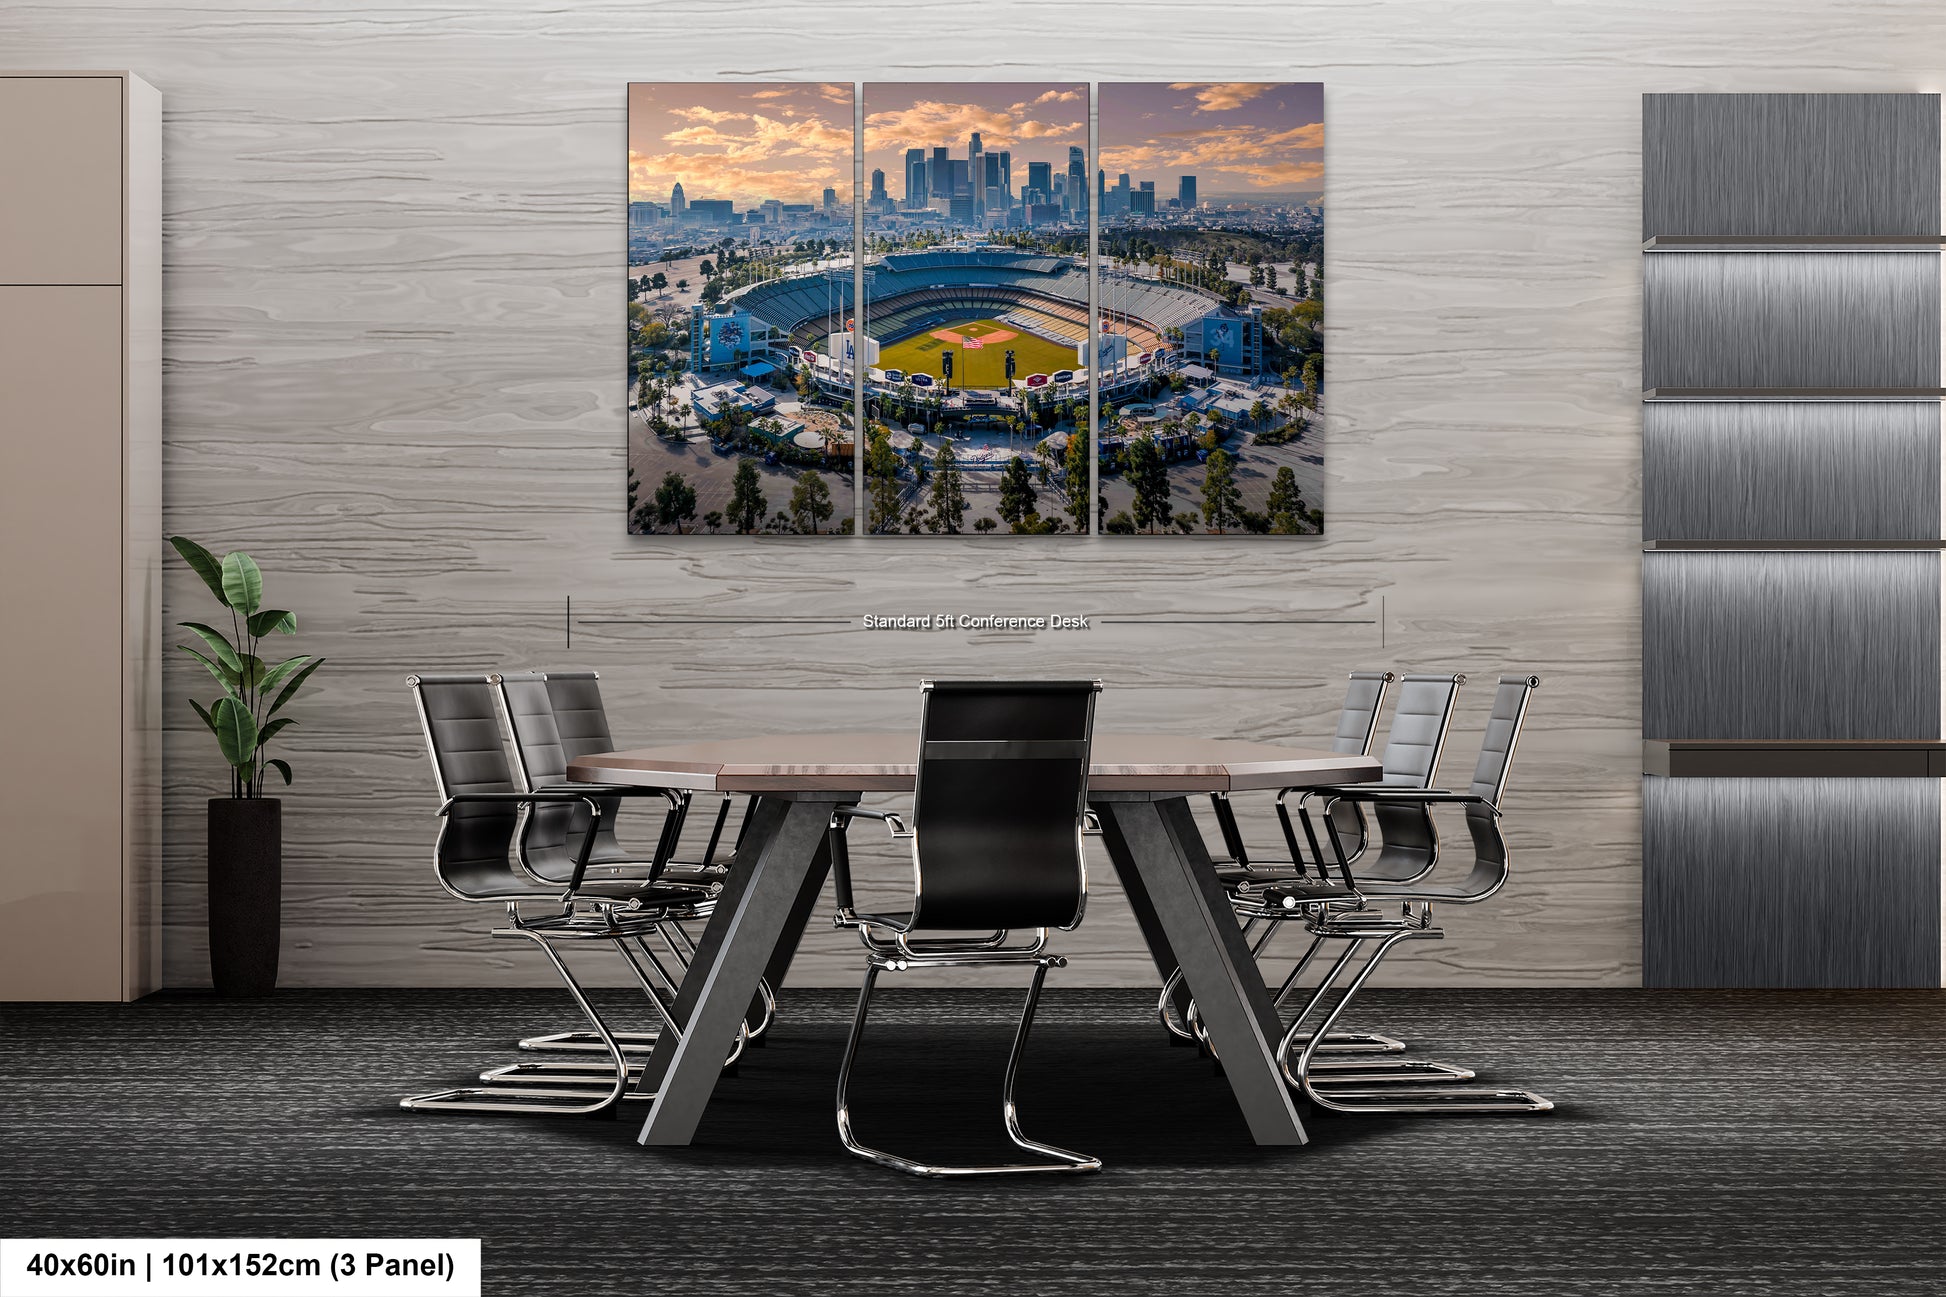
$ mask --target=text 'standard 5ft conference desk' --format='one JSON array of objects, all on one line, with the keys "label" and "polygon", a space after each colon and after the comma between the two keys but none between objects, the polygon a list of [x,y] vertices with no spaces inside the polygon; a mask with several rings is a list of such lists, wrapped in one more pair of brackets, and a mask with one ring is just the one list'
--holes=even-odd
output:
[{"label": "text 'standard 5ft conference desk'", "polygon": [[[665,1033],[644,1067],[638,1088],[658,1093],[640,1137],[646,1145],[688,1144],[713,1091],[725,1056],[764,976],[779,984],[815,908],[829,867],[825,833],[834,805],[854,803],[863,793],[913,790],[917,741],[912,733],[784,735],[691,743],[587,756],[570,764],[568,775],[576,781],[755,795],[748,824],[718,902],[678,994],[674,1016],[686,1026],[680,1042]],[[1369,757],[1251,742],[1164,735],[1101,734],[1094,739],[1089,801],[1102,820],[1103,840],[1159,971],[1179,967],[1257,1143],[1300,1145],[1307,1140],[1293,1098],[1272,1055],[1283,1028],[1214,871],[1187,801],[1190,795],[1374,781],[1381,767]]]}]

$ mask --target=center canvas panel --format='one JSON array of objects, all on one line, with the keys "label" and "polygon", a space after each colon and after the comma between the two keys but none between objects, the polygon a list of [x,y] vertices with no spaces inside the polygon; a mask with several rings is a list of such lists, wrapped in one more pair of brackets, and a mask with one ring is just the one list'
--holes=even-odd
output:
[{"label": "center canvas panel", "polygon": [[884,534],[1086,534],[1091,516],[1088,449],[1089,233],[1088,88],[1080,83],[868,83],[864,91],[864,300],[855,348],[866,378],[865,514],[868,531]]},{"label": "center canvas panel", "polygon": [[1112,535],[1321,535],[1323,530],[1323,239],[1324,133],[1322,85],[1314,83],[1109,83],[1098,86],[1100,313],[1099,437],[1101,530]]},{"label": "center canvas panel", "polygon": [[850,380],[827,354],[826,339],[846,327],[852,296],[854,99],[851,85],[746,82],[730,84],[638,83],[628,86],[628,527],[631,534],[826,535],[853,531],[854,487]]}]

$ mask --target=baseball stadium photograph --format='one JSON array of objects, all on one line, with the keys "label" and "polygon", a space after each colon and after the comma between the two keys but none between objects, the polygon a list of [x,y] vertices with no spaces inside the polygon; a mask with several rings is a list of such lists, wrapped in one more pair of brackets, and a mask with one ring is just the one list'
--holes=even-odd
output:
[{"label": "baseball stadium photograph", "polygon": [[1099,239],[1098,530],[1108,535],[1322,535],[1324,375],[1323,320],[1324,123],[1320,83],[1113,83],[1097,86]]},{"label": "baseball stadium photograph", "polygon": [[852,307],[854,99],[850,84],[774,83],[634,83],[628,87],[628,528],[631,534],[828,535],[853,531],[855,438],[850,379],[826,352],[826,335],[842,329]]},{"label": "baseball stadium photograph", "polygon": [[[1090,380],[1088,90],[1083,84],[1022,83],[868,84],[864,90],[864,289],[862,309],[826,341],[824,353],[864,368],[866,529],[879,534],[959,535],[1088,533],[1092,516],[1087,402]],[[815,353],[800,354],[800,366],[819,362]]]}]

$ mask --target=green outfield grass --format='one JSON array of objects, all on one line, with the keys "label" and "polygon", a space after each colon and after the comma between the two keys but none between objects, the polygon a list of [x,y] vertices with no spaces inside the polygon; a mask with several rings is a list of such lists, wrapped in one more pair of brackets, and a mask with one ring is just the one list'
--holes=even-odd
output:
[{"label": "green outfield grass", "polygon": [[[1010,349],[1016,353],[1016,378],[1076,368],[1074,345],[1056,344],[989,319],[944,326],[880,348],[878,368],[941,375],[941,353],[950,349],[954,356],[953,388],[1005,388],[1005,354]],[[934,333],[953,333],[977,339],[1011,332],[1016,336],[971,350],[935,337]]]}]

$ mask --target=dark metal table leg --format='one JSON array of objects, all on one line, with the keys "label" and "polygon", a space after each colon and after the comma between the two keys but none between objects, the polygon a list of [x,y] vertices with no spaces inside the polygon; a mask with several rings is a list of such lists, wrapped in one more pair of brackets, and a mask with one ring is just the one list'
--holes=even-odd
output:
[{"label": "dark metal table leg", "polygon": [[646,1145],[685,1145],[691,1141],[762,976],[793,917],[825,835],[834,803],[857,800],[855,794],[833,793],[813,801],[766,797],[752,810],[750,827],[677,999],[684,1028],[680,1041],[661,1038],[644,1069],[641,1086],[658,1094],[638,1139]]},{"label": "dark metal table leg", "polygon": [[1104,822],[1104,841],[1122,878],[1139,882],[1143,896],[1136,915],[1148,938],[1150,925],[1140,912],[1145,903],[1167,946],[1151,950],[1160,969],[1166,960],[1183,968],[1185,985],[1224,1065],[1224,1072],[1258,1145],[1300,1145],[1308,1142],[1295,1101],[1272,1055],[1282,1032],[1276,1009],[1215,874],[1185,797],[1127,801],[1112,796],[1090,799]]}]

